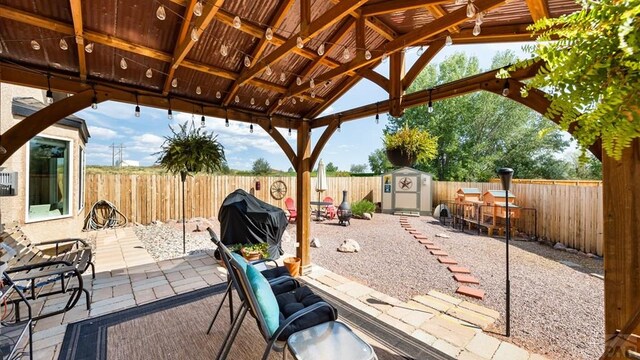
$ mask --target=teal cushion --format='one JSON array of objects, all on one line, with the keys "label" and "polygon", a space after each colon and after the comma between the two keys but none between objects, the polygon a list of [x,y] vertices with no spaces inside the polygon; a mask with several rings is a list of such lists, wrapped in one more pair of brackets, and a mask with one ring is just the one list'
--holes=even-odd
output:
[{"label": "teal cushion", "polygon": [[246,273],[253,292],[258,302],[258,304],[265,319],[270,337],[276,331],[279,326],[279,319],[280,313],[277,300],[266,278],[252,265],[248,264]]},{"label": "teal cushion", "polygon": [[248,263],[244,257],[239,254],[232,252],[231,254],[234,259],[239,263],[242,268],[242,270],[246,272]]}]

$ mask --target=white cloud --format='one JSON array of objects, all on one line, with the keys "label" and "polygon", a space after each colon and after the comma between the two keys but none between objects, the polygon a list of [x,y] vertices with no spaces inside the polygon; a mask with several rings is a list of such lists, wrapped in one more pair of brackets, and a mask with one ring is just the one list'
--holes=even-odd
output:
[{"label": "white cloud", "polygon": [[110,129],[102,127],[94,126],[88,126],[88,128],[89,132],[92,137],[102,139],[100,140],[107,139],[111,139],[116,138],[118,134],[114,131]]}]

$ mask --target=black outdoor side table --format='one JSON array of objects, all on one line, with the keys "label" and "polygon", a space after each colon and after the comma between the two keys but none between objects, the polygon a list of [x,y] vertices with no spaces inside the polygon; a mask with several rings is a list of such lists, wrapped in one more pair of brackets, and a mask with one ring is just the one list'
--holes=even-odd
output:
[{"label": "black outdoor side table", "polygon": [[[33,359],[33,350],[32,337],[33,333],[32,318],[32,311],[31,306],[22,292],[13,282],[7,274],[3,272],[2,277],[3,285],[1,289],[0,299],[0,303],[4,303],[5,298],[8,298],[14,291],[26,305],[28,310],[28,318],[23,321],[6,322],[1,320],[0,325],[0,350],[1,360],[8,360],[17,358],[23,354],[18,351],[18,347],[26,333],[28,333],[29,355],[29,359]],[[15,306],[19,306],[16,301]]]}]

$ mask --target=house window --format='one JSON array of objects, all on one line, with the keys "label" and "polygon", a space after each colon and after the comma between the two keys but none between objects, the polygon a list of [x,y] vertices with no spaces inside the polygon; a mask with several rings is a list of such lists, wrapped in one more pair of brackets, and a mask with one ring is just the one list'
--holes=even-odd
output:
[{"label": "house window", "polygon": [[55,218],[70,214],[70,141],[41,137],[35,137],[29,142],[28,209],[28,220],[33,221]]},{"label": "house window", "polygon": [[84,184],[85,180],[85,172],[86,168],[85,161],[85,153],[84,148],[80,146],[78,156],[78,175],[79,179],[78,188],[79,189],[78,194],[78,209],[79,211],[84,208],[85,200],[85,188]]}]

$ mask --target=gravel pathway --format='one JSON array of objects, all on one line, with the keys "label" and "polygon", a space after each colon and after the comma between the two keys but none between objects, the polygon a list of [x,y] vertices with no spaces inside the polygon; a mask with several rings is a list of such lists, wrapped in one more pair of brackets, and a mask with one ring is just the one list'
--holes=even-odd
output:
[{"label": "gravel pathway", "polygon": [[[603,261],[561,251],[538,242],[510,242],[512,313],[511,317],[512,335],[510,341],[531,351],[545,355],[552,359],[592,359],[600,356],[604,337],[604,283],[589,273],[603,274]],[[424,294],[433,289],[453,295],[458,285],[444,266],[399,225],[399,217],[376,213],[372,221],[354,219],[348,227],[337,226],[337,220],[311,224],[311,236],[320,238],[321,248],[311,248],[312,262],[387,294],[405,301],[418,294]],[[413,227],[425,234],[462,265],[471,269],[472,275],[480,280],[480,287],[487,292],[484,301],[470,300],[504,313],[505,266],[504,259],[505,248],[503,240],[474,235],[443,227],[429,217],[408,218]],[[134,230],[156,261],[182,256],[182,224],[171,223],[162,225],[139,226]],[[214,219],[196,219],[187,224],[187,252],[202,252],[213,247],[206,232],[193,232],[197,223],[202,230],[209,226],[219,232],[219,223]],[[362,249],[361,253],[343,254],[335,250],[348,237],[358,241]],[[504,322],[500,320],[492,330],[495,337],[504,332]],[[289,242],[282,245],[286,253],[295,253],[295,243]],[[290,225],[286,231],[295,239],[295,225]],[[441,233],[448,234],[450,238],[434,237]],[[569,261],[570,267],[559,261]]]}]

